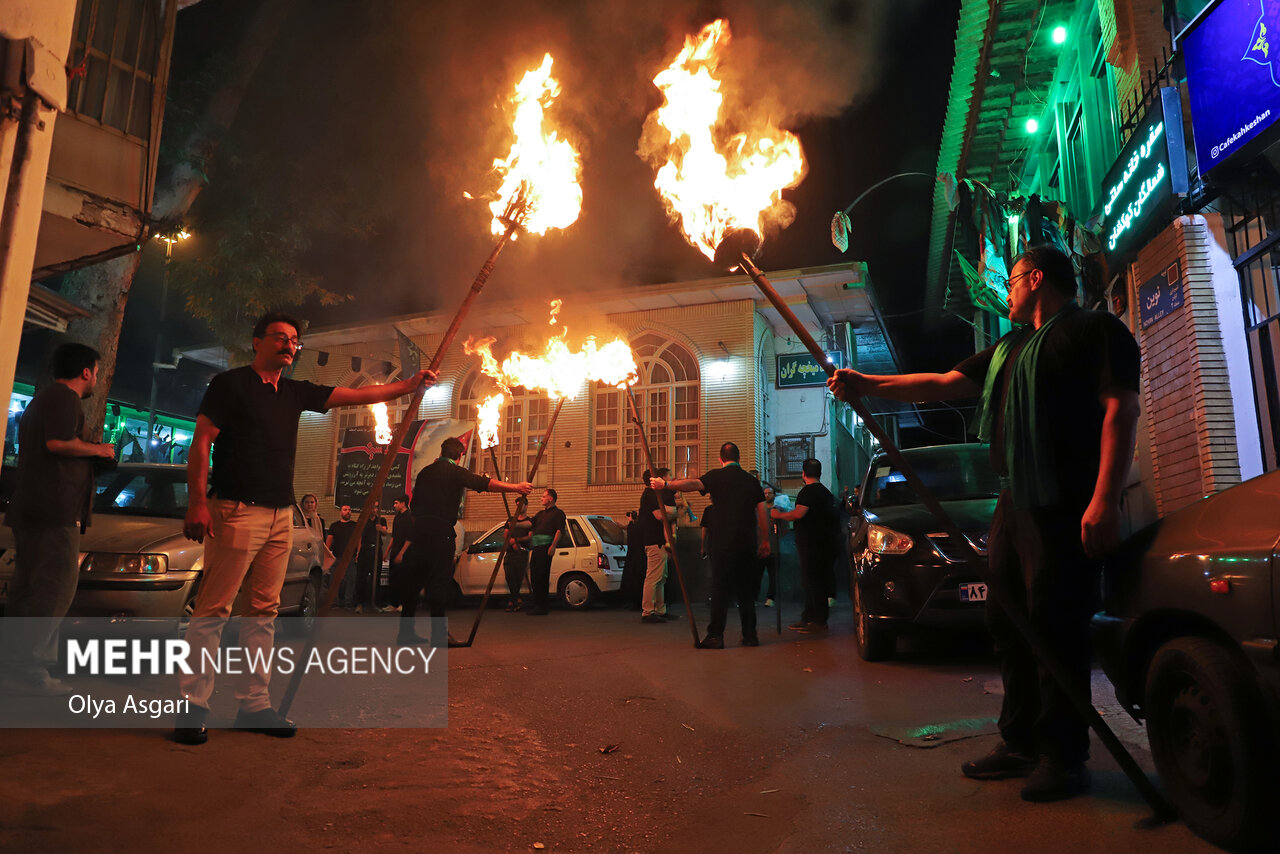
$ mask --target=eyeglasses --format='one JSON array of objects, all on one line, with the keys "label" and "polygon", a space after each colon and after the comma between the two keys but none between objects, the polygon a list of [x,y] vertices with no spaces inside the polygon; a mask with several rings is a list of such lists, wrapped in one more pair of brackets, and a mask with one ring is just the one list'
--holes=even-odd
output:
[{"label": "eyeglasses", "polygon": [[1015,280],[1029,276],[1031,272],[1035,272],[1034,268],[1019,274],[1008,277],[1007,284],[1011,287]]},{"label": "eyeglasses", "polygon": [[277,332],[265,334],[265,338],[274,340],[283,343],[287,343],[296,349],[302,349],[304,345],[300,339],[296,336],[289,336],[283,333]]}]

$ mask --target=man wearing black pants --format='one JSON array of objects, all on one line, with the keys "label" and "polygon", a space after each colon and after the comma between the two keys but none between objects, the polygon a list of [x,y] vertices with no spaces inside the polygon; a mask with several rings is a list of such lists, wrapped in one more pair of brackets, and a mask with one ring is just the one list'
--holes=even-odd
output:
[{"label": "man wearing black pants", "polygon": [[400,596],[402,608],[397,642],[403,646],[427,641],[416,633],[416,613],[420,592],[425,588],[433,625],[432,646],[454,646],[443,625],[453,572],[456,537],[454,528],[464,490],[505,492],[526,495],[532,490],[529,483],[512,484],[469,472],[456,463],[466,449],[458,438],[448,437],[441,443],[441,457],[420,471],[416,479],[410,506],[414,521]]},{"label": "man wearing black pants", "polygon": [[834,496],[821,482],[821,461],[809,457],[802,463],[802,476],[805,485],[797,497],[795,509],[789,511],[771,510],[773,520],[793,521],[805,604],[800,620],[787,628],[804,633],[827,631],[829,612],[828,593],[833,564],[838,547]]},{"label": "man wearing black pants", "polygon": [[553,557],[566,522],[566,515],[555,505],[559,497],[553,488],[546,488],[542,497],[543,509],[534,516],[529,564],[530,582],[534,599],[533,607],[526,613],[532,615],[546,615],[549,611],[550,569]]},{"label": "man wearing black pants", "polygon": [[649,485],[655,489],[670,489],[677,492],[695,490],[710,495],[715,508],[715,521],[710,530],[710,556],[712,567],[711,619],[706,636],[699,646],[704,649],[723,649],[729,595],[737,597],[744,646],[758,646],[754,597],[759,584],[758,571],[759,561],[770,554],[768,511],[763,490],[757,478],[741,469],[739,449],[733,442],[726,442],[720,449],[721,468],[705,473],[700,477],[670,480],[654,476]]},{"label": "man wearing black pants", "polygon": [[[1139,410],[1140,354],[1132,335],[1117,318],[1105,312],[1083,310],[1075,304],[1075,272],[1072,260],[1055,248],[1035,245],[1017,258],[1008,280],[1009,319],[1021,326],[944,374],[870,376],[842,369],[827,384],[839,399],[868,395],[918,403],[981,394],[978,438],[991,444],[992,464],[1003,483],[988,539],[990,573],[1014,607],[1025,608],[1030,622],[1070,676],[1070,692],[1088,704],[1090,685],[1090,619],[1097,598],[1098,560],[1119,542],[1120,501],[1134,447]],[[1003,740],[989,755],[963,764],[961,773],[975,780],[1030,776],[1021,797],[1032,802],[1072,798],[1088,789],[1088,725],[994,600],[988,600],[987,617],[1001,660],[1004,696],[999,726]]]}]

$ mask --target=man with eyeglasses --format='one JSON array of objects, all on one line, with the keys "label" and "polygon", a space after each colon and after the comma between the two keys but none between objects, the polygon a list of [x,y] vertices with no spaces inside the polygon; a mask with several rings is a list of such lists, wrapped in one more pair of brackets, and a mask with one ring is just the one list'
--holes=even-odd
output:
[{"label": "man with eyeglasses", "polygon": [[[1091,652],[1089,622],[1098,605],[1099,559],[1119,543],[1120,501],[1135,443],[1139,408],[1140,354],[1134,338],[1120,320],[1106,312],[1082,310],[1074,301],[1076,282],[1073,261],[1055,247],[1035,246],[1018,256],[1008,280],[1009,319],[1020,325],[991,347],[967,359],[947,373],[871,376],[840,369],[827,385],[840,400],[869,395],[914,403],[980,395],[978,438],[991,444],[991,460],[1003,483],[989,535],[988,556],[991,576],[1017,608],[1021,606],[1070,677],[1076,697],[1089,701]],[[1000,608],[988,599],[986,619],[1000,653],[1004,694],[999,724],[1002,740],[989,755],[963,764],[962,773],[975,780],[1030,777],[1021,794],[1026,801],[1051,801],[1072,797],[1088,789],[1088,726]]]},{"label": "man with eyeglasses", "polygon": [[[293,473],[301,411],[325,412],[333,407],[366,405],[391,400],[435,383],[436,373],[425,369],[399,382],[353,389],[320,385],[281,376],[300,350],[300,322],[287,314],[272,312],[259,319],[252,333],[253,363],[214,376],[200,406],[188,461],[189,504],[183,531],[188,538],[204,544],[204,566],[186,638],[194,663],[214,656],[235,599],[243,586],[243,622],[239,639],[249,661],[266,660],[273,649],[274,623],[292,548]],[[235,728],[280,737],[294,736],[297,727],[271,707],[268,690],[270,666],[249,668],[240,678],[235,693],[240,705]],[[214,674],[194,665],[193,673],[180,675],[179,689],[189,711],[177,718],[174,735],[179,744],[201,744],[207,740],[206,721]]]}]

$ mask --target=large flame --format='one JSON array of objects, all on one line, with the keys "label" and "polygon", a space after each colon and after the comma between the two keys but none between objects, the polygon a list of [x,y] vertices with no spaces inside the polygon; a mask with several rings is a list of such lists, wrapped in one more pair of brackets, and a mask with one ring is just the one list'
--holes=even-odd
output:
[{"label": "large flame", "polygon": [[503,180],[496,199],[489,206],[493,213],[492,232],[500,235],[508,228],[502,217],[509,203],[523,189],[528,200],[521,227],[526,231],[541,235],[551,228],[564,229],[576,221],[582,207],[583,193],[580,183],[581,159],[575,147],[548,127],[545,111],[560,94],[559,82],[550,75],[554,59],[546,53],[539,68],[528,71],[517,85],[510,100],[514,107],[513,129],[514,139],[508,157],[494,161],[494,168]]},{"label": "large flame", "polygon": [[725,127],[742,123],[746,117],[722,115],[721,81],[715,76],[723,52],[730,40],[729,22],[718,18],[695,36],[687,36],[684,47],[672,64],[653,79],[664,96],[664,103],[650,117],[646,135],[658,134],[642,146],[641,155],[657,169],[655,184],[673,219],[678,221],[689,242],[710,258],[728,231],[745,227],[763,237],[767,223],[787,224],[792,209],[781,197],[782,191],[799,183],[806,170],[799,138],[766,122],[728,136]]},{"label": "large flame", "polygon": [[385,445],[392,441],[393,433],[389,423],[388,409],[386,403],[377,403],[369,405],[375,421],[375,440],[378,444]]},{"label": "large flame", "polygon": [[540,356],[514,351],[500,362],[493,354],[492,347],[496,340],[491,337],[465,341],[465,353],[481,356],[481,371],[507,389],[518,387],[544,391],[553,399],[575,399],[587,382],[598,381],[616,387],[636,382],[639,373],[627,341],[617,338],[600,345],[595,337],[588,337],[577,351],[573,350],[562,336],[549,339]]},{"label": "large flame", "polygon": [[488,397],[477,406],[478,430],[480,446],[485,449],[495,447],[499,442],[498,431],[504,397],[503,393],[496,393]]}]

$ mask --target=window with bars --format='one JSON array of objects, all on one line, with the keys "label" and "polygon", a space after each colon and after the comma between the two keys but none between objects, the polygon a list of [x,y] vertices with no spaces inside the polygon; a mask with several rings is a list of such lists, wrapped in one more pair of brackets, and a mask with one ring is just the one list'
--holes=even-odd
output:
[{"label": "window with bars", "polygon": [[116,129],[129,136],[146,141],[150,135],[152,91],[159,52],[157,34],[162,15],[159,0],[83,0],[78,4],[71,60],[71,80],[68,111]]},{"label": "window with bars", "polygon": [[[553,406],[546,393],[517,388],[506,394],[499,431],[499,443],[495,451],[499,462],[501,479],[510,482],[523,481],[533,464],[550,419]],[[478,404],[490,395],[500,390],[494,382],[479,371],[475,371],[466,379],[461,387],[456,418],[463,421],[475,421]],[[490,454],[487,450],[473,454],[472,471],[489,471],[492,467]],[[547,462],[545,455],[534,483],[540,485],[547,485]]]},{"label": "window with bars", "polygon": [[[696,360],[687,349],[656,334],[646,333],[633,340],[632,345],[640,371],[640,381],[633,387],[637,407],[645,423],[655,466],[671,468],[671,478],[695,476],[699,473],[700,447],[700,376]],[[635,483],[647,466],[637,430],[631,419],[626,391],[602,386],[592,391],[592,431],[591,482],[597,484]]]}]

